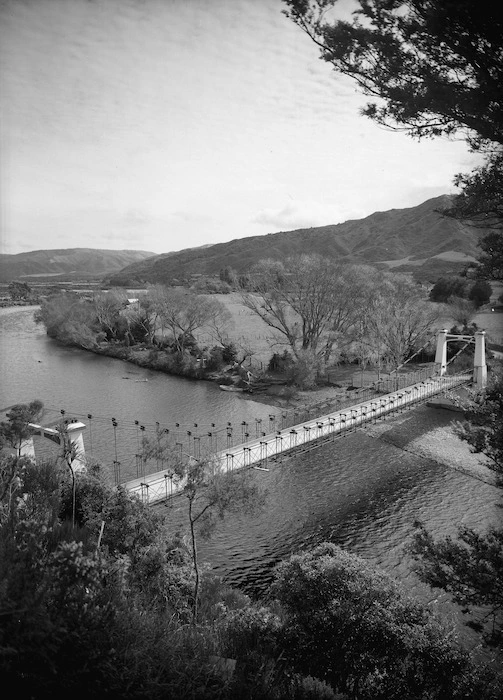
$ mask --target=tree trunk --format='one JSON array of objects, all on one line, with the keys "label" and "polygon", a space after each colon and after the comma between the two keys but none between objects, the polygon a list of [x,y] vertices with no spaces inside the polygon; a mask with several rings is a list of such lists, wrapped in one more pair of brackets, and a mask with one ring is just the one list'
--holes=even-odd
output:
[{"label": "tree trunk", "polygon": [[195,528],[195,521],[193,517],[192,508],[193,501],[189,498],[189,516],[191,536],[193,566],[195,575],[194,592],[193,611],[192,620],[193,624],[196,624],[198,611],[199,581],[199,574]]}]

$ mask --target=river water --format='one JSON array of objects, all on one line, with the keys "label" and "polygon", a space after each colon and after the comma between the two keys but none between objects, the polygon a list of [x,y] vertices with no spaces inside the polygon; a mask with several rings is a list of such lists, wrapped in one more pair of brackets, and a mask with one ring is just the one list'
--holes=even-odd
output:
[{"label": "river water", "polygon": [[[201,542],[201,557],[230,583],[253,595],[266,594],[277,562],[284,557],[327,540],[342,545],[401,580],[407,590],[441,611],[458,631],[462,641],[473,648],[478,638],[461,624],[460,610],[447,602],[447,597],[420,584],[414,574],[406,547],[412,538],[415,520],[420,520],[437,536],[454,535],[460,524],[484,530],[491,524],[502,524],[501,491],[482,481],[358,431],[316,449],[269,465],[269,471],[253,471],[253,477],[267,493],[266,507],[254,516],[238,514],[228,516],[209,542]],[[62,415],[79,417],[88,425],[84,437],[86,449],[102,460],[110,471],[115,458],[121,461],[122,479],[136,476],[134,454],[141,424],[149,431],[158,422],[180,435],[217,429],[230,423],[238,430],[243,421],[252,426],[256,418],[265,422],[278,409],[220,390],[212,383],[187,380],[145,370],[116,360],[60,346],[46,336],[44,329],[33,322],[33,308],[0,309],[0,409],[39,398],[45,405],[44,423],[55,422]],[[158,506],[173,528],[186,527],[186,503],[181,495],[169,506]],[[448,412],[437,410],[439,425],[452,419]],[[111,418],[119,425],[114,431]]]}]

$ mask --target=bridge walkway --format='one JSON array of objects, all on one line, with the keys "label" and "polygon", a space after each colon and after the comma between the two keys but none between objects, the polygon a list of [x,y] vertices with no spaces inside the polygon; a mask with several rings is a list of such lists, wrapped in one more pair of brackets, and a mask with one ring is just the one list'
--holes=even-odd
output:
[{"label": "bridge walkway", "polygon": [[[276,460],[286,453],[312,448],[320,442],[332,440],[367,423],[424,402],[429,398],[459,386],[472,382],[472,372],[450,376],[431,377],[399,390],[345,408],[267,435],[216,453],[211,457],[217,469],[228,471],[246,468],[268,469],[269,460]],[[157,472],[126,482],[123,486],[131,493],[137,494],[143,502],[153,505],[166,500],[182,491],[184,487],[184,480],[177,481],[172,471],[165,470]]]}]

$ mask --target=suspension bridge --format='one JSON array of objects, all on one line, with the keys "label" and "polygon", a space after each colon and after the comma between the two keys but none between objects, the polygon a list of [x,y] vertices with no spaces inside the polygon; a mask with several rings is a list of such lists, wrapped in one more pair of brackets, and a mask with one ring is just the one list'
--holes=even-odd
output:
[{"label": "suspension bridge", "polygon": [[[313,407],[305,407],[270,415],[267,427],[260,419],[255,421],[255,429],[243,422],[240,433],[229,423],[224,427],[213,426],[203,434],[198,433],[196,423],[191,430],[180,430],[178,423],[175,430],[164,429],[157,423],[153,433],[154,439],[168,435],[178,463],[189,463],[193,460],[210,459],[214,469],[225,472],[246,468],[269,470],[271,464],[281,460],[288,453],[305,451],[336,439],[366,424],[403,411],[462,385],[473,384],[480,388],[485,388],[487,377],[485,354],[485,332],[480,330],[474,336],[452,335],[446,329],[437,332],[435,364],[412,376],[396,374],[393,380],[380,381],[345,398],[337,397],[332,405],[325,403],[314,408],[315,416],[311,415]],[[135,421],[137,438],[136,467],[136,478],[121,480],[121,464],[117,457],[117,435],[118,423],[113,417],[112,424],[115,451],[114,470],[115,484],[121,484],[131,493],[135,494],[144,502],[152,505],[166,500],[183,491],[185,480],[177,477],[174,469],[162,467],[147,474],[145,455],[141,453],[139,435],[143,438],[146,431],[144,426]],[[75,460],[72,465],[77,471],[85,468],[85,453],[82,433],[86,426],[79,420],[74,419],[66,422],[70,439],[75,445]],[[475,345],[473,370],[449,376],[446,369],[470,343]],[[58,443],[57,430],[32,424],[33,432]],[[451,359],[447,361],[447,343],[454,340],[466,343]],[[31,437],[22,448],[23,455],[35,456]]]}]

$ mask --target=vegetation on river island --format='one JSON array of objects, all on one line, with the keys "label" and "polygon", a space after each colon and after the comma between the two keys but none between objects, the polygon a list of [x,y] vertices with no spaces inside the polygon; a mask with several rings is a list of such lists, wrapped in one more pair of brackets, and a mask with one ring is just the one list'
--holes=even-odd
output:
[{"label": "vegetation on river island", "polygon": [[[242,309],[260,319],[270,350],[269,371],[283,372],[284,380],[301,388],[313,388],[329,367],[341,362],[376,366],[378,371],[394,369],[423,345],[432,335],[432,327],[440,309],[427,301],[425,290],[405,277],[382,272],[366,266],[339,265],[315,256],[296,256],[282,262],[264,261],[250,270],[246,289],[241,290]],[[128,299],[125,292],[117,289],[95,293],[84,298],[69,292],[48,297],[35,317],[44,324],[49,335],[64,343],[127,360],[155,369],[188,377],[215,378],[222,384],[233,381],[229,370],[239,377],[244,361],[254,356],[256,340],[233,337],[233,318],[221,300],[186,289],[152,285],[134,299]]]}]

